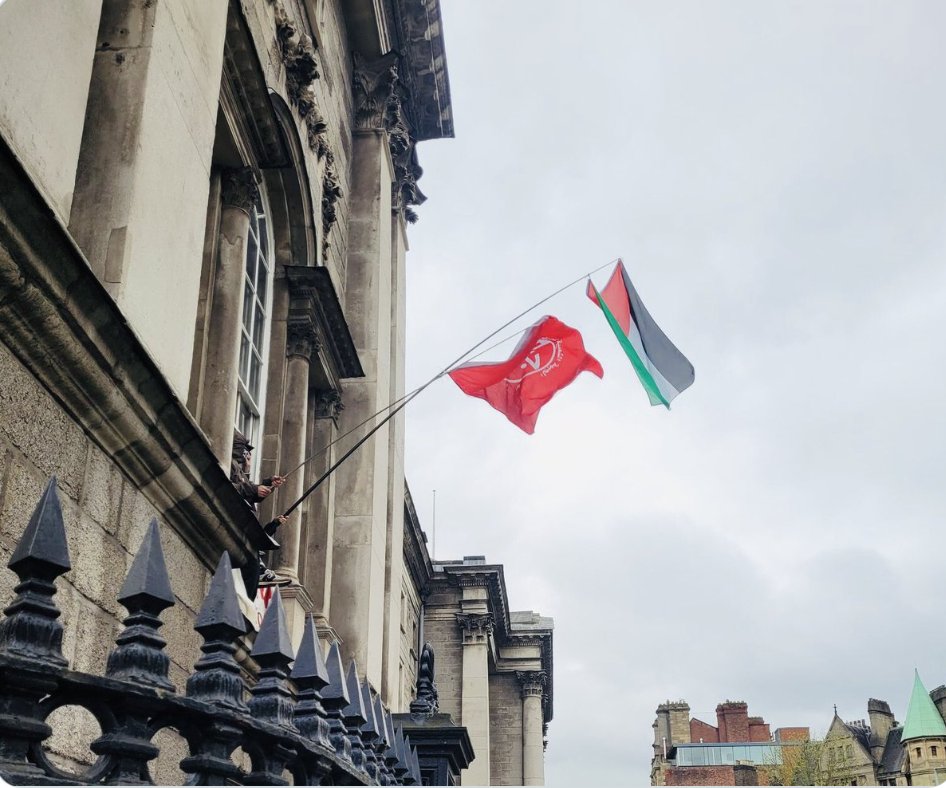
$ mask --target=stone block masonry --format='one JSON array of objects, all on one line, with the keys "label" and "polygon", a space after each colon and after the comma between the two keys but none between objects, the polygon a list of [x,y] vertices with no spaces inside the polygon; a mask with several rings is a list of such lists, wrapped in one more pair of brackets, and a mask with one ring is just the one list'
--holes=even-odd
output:
[{"label": "stone block masonry", "polygon": [[[62,579],[57,597],[65,621],[83,623],[66,628],[62,651],[73,669],[101,675],[125,613],[115,598],[151,518],[158,515],[142,494],[134,488],[1,343],[0,348],[0,445],[0,552],[10,556],[50,476],[57,474],[72,568]],[[209,573],[171,529],[164,527],[160,534],[178,602],[164,614],[167,651],[171,659],[171,677],[183,692],[182,678],[189,674],[199,655],[200,638],[192,627],[209,583]],[[98,726],[89,714],[73,714],[70,736],[53,738],[51,748],[65,766],[91,762],[94,757],[86,745],[98,735]],[[15,576],[4,568],[0,570],[0,602],[5,606],[12,600]]]}]

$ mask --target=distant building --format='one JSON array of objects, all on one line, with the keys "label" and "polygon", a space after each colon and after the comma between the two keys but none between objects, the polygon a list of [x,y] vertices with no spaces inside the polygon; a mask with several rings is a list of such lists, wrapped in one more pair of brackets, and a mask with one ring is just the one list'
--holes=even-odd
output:
[{"label": "distant building", "polygon": [[826,735],[821,760],[822,772],[830,776],[834,784],[859,785],[909,785],[926,786],[939,785],[946,779],[946,686],[941,686],[929,693],[916,673],[904,725],[899,726],[885,701],[874,699],[868,701],[869,720],[843,721],[836,712]]},{"label": "distant building", "polygon": [[767,784],[766,775],[755,767],[781,764],[783,745],[794,745],[809,739],[809,729],[805,727],[778,728],[773,733],[762,717],[748,715],[748,705],[744,702],[727,701],[716,706],[716,725],[691,717],[689,705],[685,701],[669,702],[658,705],[654,728],[655,734],[651,776],[651,785],[744,785]]},{"label": "distant building", "polygon": [[468,730],[476,756],[463,775],[463,785],[544,785],[544,747],[546,730],[553,714],[553,619],[528,611],[510,610],[502,565],[488,563],[483,556],[467,556],[462,560],[434,561],[423,607],[423,639],[431,644],[436,654],[440,709]]}]

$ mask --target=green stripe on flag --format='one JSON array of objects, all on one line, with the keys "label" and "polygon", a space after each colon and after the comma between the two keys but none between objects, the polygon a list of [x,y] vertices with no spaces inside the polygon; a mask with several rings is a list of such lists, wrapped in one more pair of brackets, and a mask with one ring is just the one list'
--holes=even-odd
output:
[{"label": "green stripe on flag", "polygon": [[[632,364],[641,382],[648,394],[652,402],[659,402],[669,409],[669,404],[653,377],[631,342],[604,301],[596,287],[592,284],[597,302],[614,333]],[[633,315],[631,315],[631,330],[635,330]]]}]

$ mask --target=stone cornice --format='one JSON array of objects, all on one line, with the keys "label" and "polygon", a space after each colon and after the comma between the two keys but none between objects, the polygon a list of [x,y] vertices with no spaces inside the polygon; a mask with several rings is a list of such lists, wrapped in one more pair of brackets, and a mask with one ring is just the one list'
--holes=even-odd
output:
[{"label": "stone cornice", "polygon": [[236,565],[256,560],[255,550],[267,541],[254,515],[237,493],[204,436],[68,234],[56,218],[4,140],[0,141],[0,338],[69,415],[144,495],[207,568],[214,568],[223,550],[229,551]]},{"label": "stone cornice", "polygon": [[394,51],[399,52],[404,62],[403,80],[408,89],[412,122],[418,140],[452,137],[454,132],[449,83],[439,0],[346,0],[343,7],[353,50],[372,60]]},{"label": "stone cornice", "polygon": [[222,85],[223,107],[232,121],[242,129],[244,138],[250,141],[253,151],[252,157],[262,168],[288,166],[289,159],[280,130],[271,110],[268,90],[262,66],[246,22],[241,12],[232,9],[227,16]]},{"label": "stone cornice", "polygon": [[454,131],[451,100],[439,0],[388,0],[396,23],[397,50],[401,52],[404,63],[403,79],[408,89],[414,138],[419,141],[454,137]]},{"label": "stone cornice", "polygon": [[509,608],[502,565],[474,564],[464,564],[460,562],[434,562],[433,583],[442,578],[449,583],[458,585],[485,586],[489,593],[489,607],[494,616],[496,628],[501,642],[508,640],[510,633]]},{"label": "stone cornice", "polygon": [[427,593],[432,574],[432,566],[426,543],[426,537],[420,525],[419,520],[409,488],[405,481],[404,500],[404,554],[405,562],[412,577],[415,586],[422,599]]},{"label": "stone cornice", "polygon": [[330,358],[331,365],[338,378],[362,377],[364,373],[349,328],[333,285],[327,268],[306,266],[284,266],[292,293],[306,293],[310,301],[311,316],[317,328],[321,342],[321,348]]}]

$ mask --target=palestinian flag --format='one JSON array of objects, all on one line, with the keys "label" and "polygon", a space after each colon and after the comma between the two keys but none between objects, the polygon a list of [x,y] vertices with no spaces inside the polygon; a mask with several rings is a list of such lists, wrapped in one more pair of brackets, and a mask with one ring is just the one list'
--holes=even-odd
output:
[{"label": "palestinian flag", "polygon": [[602,311],[628,357],[648,395],[651,405],[662,404],[669,409],[670,401],[694,382],[694,368],[688,360],[673,344],[654,321],[640,299],[620,259],[606,286],[599,292],[589,279],[587,295]]}]

